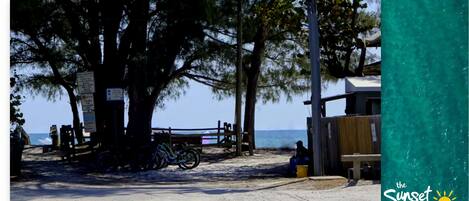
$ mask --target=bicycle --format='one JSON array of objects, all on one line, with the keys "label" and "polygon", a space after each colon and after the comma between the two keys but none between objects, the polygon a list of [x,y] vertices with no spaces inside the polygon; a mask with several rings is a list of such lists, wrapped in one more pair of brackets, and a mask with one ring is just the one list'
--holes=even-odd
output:
[{"label": "bicycle", "polygon": [[153,167],[160,168],[166,167],[169,165],[178,165],[182,169],[186,170],[187,169],[192,169],[196,167],[200,164],[200,155],[198,151],[192,148],[190,148],[184,145],[181,145],[174,150],[166,143],[161,143],[157,145],[157,146],[152,156],[153,162]]},{"label": "bicycle", "polygon": [[109,172],[123,170],[142,171],[150,169],[154,169],[153,165],[157,162],[158,158],[153,158],[154,146],[150,145],[146,145],[136,149],[129,147],[125,147],[124,150],[117,150],[113,151],[107,150],[100,153],[96,156],[96,169],[101,172]]}]

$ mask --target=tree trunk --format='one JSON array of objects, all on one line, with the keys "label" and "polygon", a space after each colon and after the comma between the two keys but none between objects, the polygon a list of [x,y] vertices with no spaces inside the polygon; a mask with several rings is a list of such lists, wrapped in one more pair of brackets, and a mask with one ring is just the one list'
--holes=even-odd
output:
[{"label": "tree trunk", "polygon": [[68,94],[69,98],[70,106],[72,111],[73,117],[73,127],[78,144],[80,144],[84,143],[84,139],[82,129],[80,124],[80,120],[79,113],[77,105],[77,98],[73,91],[73,89],[67,86],[63,86],[66,90]]},{"label": "tree trunk", "polygon": [[355,71],[355,74],[358,76],[364,76],[363,72],[365,60],[366,58],[366,45],[365,47],[364,43],[362,47],[360,47],[361,51],[360,58],[358,66]]},{"label": "tree trunk", "polygon": [[263,23],[261,23],[256,33],[254,40],[255,43],[254,46],[251,63],[249,69],[246,69],[247,79],[247,83],[245,105],[244,130],[247,131],[250,136],[245,136],[243,139],[244,142],[249,142],[249,137],[253,137],[251,142],[254,149],[255,147],[255,107],[257,94],[258,80],[260,74],[260,70],[265,50],[265,43],[267,35],[266,30]]},{"label": "tree trunk", "polygon": [[154,108],[149,101],[144,101],[147,102],[142,104],[134,103],[139,100],[130,100],[130,105],[128,114],[129,116],[129,121],[127,127],[127,132],[126,134],[130,141],[134,147],[140,146],[150,142],[151,130],[152,123],[151,125],[152,116]]},{"label": "tree trunk", "polygon": [[[355,38],[357,37],[357,33],[354,32],[355,28],[356,20],[358,9],[359,4],[358,0],[353,0],[353,12],[351,24],[351,29],[353,33],[353,38]],[[348,48],[347,53],[346,51],[345,59],[344,70],[348,75],[350,72],[349,68],[350,64],[351,56],[353,52],[353,45],[351,44]]]},{"label": "tree trunk", "polygon": [[127,131],[126,135],[130,138],[129,141],[134,147],[140,146],[150,142],[151,138],[151,128],[152,124],[151,122],[154,109],[156,103],[156,99],[158,92],[149,96],[147,95],[145,90],[138,88],[133,84],[132,89],[129,89],[129,108],[128,115],[129,119],[127,127]]},{"label": "tree trunk", "polygon": [[149,4],[147,0],[140,0],[135,2],[131,5],[133,10],[139,10],[139,12],[131,12],[129,16],[129,27],[130,31],[129,44],[133,44],[129,48],[129,53],[130,57],[135,59],[128,65],[128,85],[129,105],[127,130],[126,137],[130,138],[128,144],[135,148],[148,142],[150,142],[151,126],[151,121],[156,99],[158,93],[148,92],[149,86],[152,86],[148,78],[148,63],[141,59],[148,55],[146,50],[148,37],[147,32],[147,21],[142,19],[147,19]]},{"label": "tree trunk", "polygon": [[[78,109],[77,104],[77,98],[72,87],[67,83],[61,75],[59,71],[59,67],[57,63],[53,60],[49,60],[48,62],[51,69],[56,80],[66,91],[69,97],[69,100],[73,116],[73,126],[76,138],[77,138],[78,144],[80,144],[84,142],[83,133],[80,125],[80,121]],[[44,44],[42,44],[38,38],[32,37],[32,39],[39,48],[42,53],[43,54],[49,57],[50,57],[49,52],[50,50],[45,47]],[[34,34],[29,34],[32,35]]]},{"label": "tree trunk", "polygon": [[97,110],[103,118],[103,133],[99,133],[103,136],[103,145],[112,149],[118,149],[122,148],[120,142],[123,141],[124,131],[124,100],[116,100],[108,101],[106,97],[107,89],[110,88],[124,88],[122,82],[124,74],[124,65],[118,62],[118,52],[117,45],[119,29],[123,10],[123,1],[115,1],[105,0],[99,3],[105,8],[102,12],[103,44],[102,46],[103,50],[103,64],[97,75],[100,82],[99,87],[96,91],[97,96],[100,96],[96,99],[100,102],[101,110]]},{"label": "tree trunk", "polygon": [[[252,136],[252,140],[253,148],[255,148],[255,109],[256,99],[258,80],[259,73],[255,74],[250,74],[250,76],[247,76],[247,84],[245,102],[245,107],[244,126],[244,130],[248,132],[248,134]],[[249,142],[249,137],[244,135],[243,142]]]}]

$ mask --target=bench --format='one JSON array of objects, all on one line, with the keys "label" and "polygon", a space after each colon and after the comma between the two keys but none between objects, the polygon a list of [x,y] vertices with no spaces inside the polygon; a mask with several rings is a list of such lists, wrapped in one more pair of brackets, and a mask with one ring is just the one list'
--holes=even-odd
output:
[{"label": "bench", "polygon": [[232,130],[232,125],[224,122],[222,127],[221,121],[218,121],[217,127],[211,128],[157,128],[152,128],[152,141],[161,142],[167,143],[172,145],[183,144],[185,143],[192,146],[199,147],[201,152],[202,147],[208,146],[227,147],[231,148],[234,143],[232,138],[236,135],[234,133]]},{"label": "bench", "polygon": [[341,161],[344,162],[353,162],[353,179],[355,180],[359,180],[361,175],[360,174],[361,166],[361,162],[367,162],[376,161],[380,161],[381,159],[381,154],[360,154],[356,153],[352,155],[342,155],[341,157]]},{"label": "bench", "polygon": [[171,144],[173,145],[178,144],[182,144],[187,143],[188,145],[200,147],[201,151],[202,149],[202,136],[192,136],[176,135],[172,134],[174,135],[171,135]]}]

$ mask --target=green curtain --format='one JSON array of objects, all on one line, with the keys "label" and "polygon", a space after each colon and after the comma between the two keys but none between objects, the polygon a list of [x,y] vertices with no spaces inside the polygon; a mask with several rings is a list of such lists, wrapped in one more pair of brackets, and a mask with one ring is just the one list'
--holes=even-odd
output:
[{"label": "green curtain", "polygon": [[[385,190],[392,189],[405,192],[422,192],[431,186],[430,200],[439,199],[445,190],[448,197],[463,201],[468,201],[468,181],[469,177],[468,162],[468,15],[468,0],[384,0],[382,4],[382,159],[382,200],[392,200],[383,195]],[[397,189],[396,182],[406,183],[407,188]],[[453,190],[452,196],[448,195]],[[442,194],[438,195],[437,190]]]}]

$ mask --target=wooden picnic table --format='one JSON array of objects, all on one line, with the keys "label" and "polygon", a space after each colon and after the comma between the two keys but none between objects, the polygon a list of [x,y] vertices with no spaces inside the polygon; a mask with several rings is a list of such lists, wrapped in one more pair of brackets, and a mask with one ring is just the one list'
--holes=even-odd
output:
[{"label": "wooden picnic table", "polygon": [[360,171],[361,169],[361,162],[367,161],[365,162],[376,161],[380,161],[381,159],[381,154],[362,154],[356,153],[352,155],[342,155],[341,157],[341,161],[344,162],[353,162],[353,179],[355,180],[359,180],[361,175]]}]

